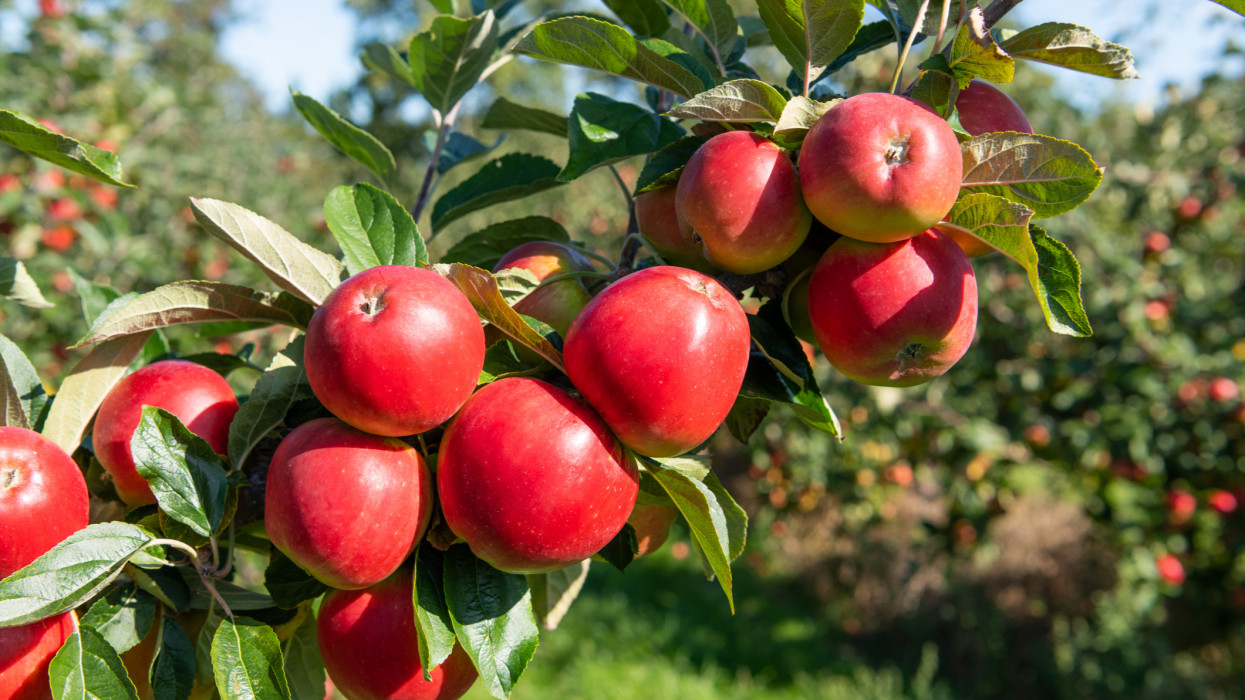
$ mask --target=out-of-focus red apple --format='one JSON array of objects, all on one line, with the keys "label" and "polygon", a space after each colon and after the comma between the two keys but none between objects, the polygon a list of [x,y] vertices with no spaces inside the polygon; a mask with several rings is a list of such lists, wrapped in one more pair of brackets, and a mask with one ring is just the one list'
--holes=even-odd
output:
[{"label": "out-of-focus red apple", "polygon": [[1161,578],[1168,583],[1174,585],[1181,585],[1185,580],[1186,576],[1184,568],[1179,559],[1173,554],[1168,553],[1160,555],[1156,559],[1156,567]]},{"label": "out-of-focus red apple", "polygon": [[1221,376],[1211,380],[1207,391],[1208,396],[1212,401],[1223,402],[1229,402],[1235,400],[1239,395],[1239,388],[1237,383],[1233,379]]},{"label": "out-of-focus red apple", "polygon": [[1169,492],[1166,499],[1170,522],[1179,525],[1189,522],[1196,510],[1197,500],[1195,496],[1187,491],[1177,489]]},{"label": "out-of-focus red apple", "polygon": [[1225,490],[1217,489],[1210,492],[1207,498],[1208,505],[1214,510],[1222,515],[1228,515],[1236,511],[1239,504],[1236,496],[1232,493]]}]

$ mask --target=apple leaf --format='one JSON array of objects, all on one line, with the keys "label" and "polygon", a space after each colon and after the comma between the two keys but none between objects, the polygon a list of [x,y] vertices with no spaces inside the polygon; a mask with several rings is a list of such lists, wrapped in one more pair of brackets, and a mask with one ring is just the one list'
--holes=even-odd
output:
[{"label": "apple leaf", "polygon": [[1211,0],[1214,2],[1240,15],[1245,16],[1245,0]]},{"label": "apple leaf", "polygon": [[343,253],[348,273],[353,275],[370,268],[384,265],[429,266],[428,254],[422,237],[410,213],[388,192],[368,184],[340,186],[331,191],[324,203],[323,212],[327,224]]},{"label": "apple leaf", "polygon": [[969,14],[968,21],[962,24],[952,43],[948,62],[960,89],[966,88],[975,76],[992,82],[999,83],[1011,82],[1014,76],[1014,59],[1002,50],[995,42],[985,24],[983,13],[980,7],[974,7]]},{"label": "apple leaf", "polygon": [[762,306],[758,313],[748,318],[755,349],[751,354],[741,393],[745,397],[775,401],[790,405],[798,417],[808,426],[842,439],[842,429],[837,417],[826,401],[818,386],[811,367],[798,340],[784,320],[780,300],[771,300]]},{"label": "apple leaf", "polygon": [[149,331],[99,343],[63,380],[49,411],[41,433],[68,453],[73,454],[80,444],[84,433],[108,391],[123,377],[132,361],[139,355],[150,336]]},{"label": "apple leaf", "polygon": [[1011,202],[999,196],[981,192],[962,192],[945,219],[946,226],[940,223],[937,227],[951,229],[953,237],[957,233],[968,233],[990,245],[1023,265],[1027,261],[1036,261],[1036,254],[1028,249],[1031,244],[1029,230],[1029,225],[1033,212],[1022,205]]},{"label": "apple leaf", "polygon": [[120,654],[136,646],[150,631],[156,617],[156,599],[133,583],[112,588],[105,596],[98,599],[80,619],[81,624],[95,629]]},{"label": "apple leaf", "polygon": [[221,621],[211,643],[211,665],[214,670],[216,685],[224,700],[288,700],[292,698],[284,667],[284,660],[277,636],[271,627],[249,618],[239,616],[232,619],[226,618]]},{"label": "apple leaf", "polygon": [[407,57],[414,85],[443,118],[475,84],[488,66],[498,42],[498,26],[493,11],[486,11],[478,16],[464,19],[448,15],[437,16],[428,30],[417,35],[411,41]]},{"label": "apple leaf", "polygon": [[685,131],[673,122],[639,106],[620,101],[595,93],[580,93],[575,99],[570,118],[568,135],[569,153],[567,164],[556,178],[561,182],[569,182],[595,169],[638,155],[645,155],[677,141]]},{"label": "apple leaf", "polygon": [[182,281],[168,284],[136,297],[120,297],[124,302],[111,304],[97,319],[95,325],[74,348],[180,324],[226,321],[286,325],[302,329],[309,323],[313,310],[307,303],[286,293],[260,293],[246,287],[210,281]]},{"label": "apple leaf", "polygon": [[130,442],[136,469],[148,482],[163,513],[183,524],[202,537],[211,537],[220,526],[224,514],[228,484],[222,459],[204,439],[190,432],[175,415],[161,408],[143,405],[140,421]]},{"label": "apple leaf", "polygon": [[[435,168],[437,174],[442,175],[461,163],[481,157],[494,150],[506,139],[505,135],[499,136],[493,144],[489,145],[455,130],[449,134],[442,146]],[[435,149],[437,130],[429,130],[424,133],[424,144],[430,153]]]},{"label": "apple leaf", "polygon": [[[38,430],[42,427],[50,407],[50,401],[45,389],[34,367],[19,347],[0,333],[0,370],[1,382],[7,383],[13,389],[13,395],[6,399],[6,404],[16,399],[16,406],[26,427]],[[5,414],[15,410],[6,407]],[[15,423],[5,423],[10,426]]]},{"label": "apple leaf", "polygon": [[529,130],[564,137],[568,134],[568,118],[547,111],[518,104],[500,96],[489,108],[480,124],[481,128],[512,130],[516,129]]},{"label": "apple leaf", "polygon": [[634,527],[625,522],[623,528],[600,550],[594,555],[599,557],[622,572],[633,562],[638,552],[638,544],[637,537]]},{"label": "apple leaf", "polygon": [[493,273],[498,285],[499,291],[506,303],[513,307],[543,284],[531,270],[523,268],[506,268]]},{"label": "apple leaf", "polygon": [[40,309],[54,307],[43,296],[37,284],[26,269],[22,262],[12,257],[0,256],[0,296],[30,308]]},{"label": "apple leaf", "polygon": [[565,371],[561,353],[544,337],[531,328],[518,313],[509,306],[501,295],[496,278],[485,270],[457,263],[447,266],[438,264],[435,269],[458,287],[467,297],[481,317],[515,340],[530,348],[547,360],[560,371]]},{"label": "apple leaf", "polygon": [[777,122],[782,114],[787,103],[786,98],[773,87],[759,80],[741,79],[727,82],[697,95],[667,112],[666,116],[682,119],[693,119],[707,121],[753,122]]},{"label": "apple leaf", "polygon": [[0,357],[0,426],[29,429],[30,425],[17,389],[13,382],[3,361],[3,357]]},{"label": "apple leaf", "polygon": [[211,655],[212,641],[221,622],[224,618],[224,614],[219,605],[208,610],[203,624],[195,640],[196,680],[199,685],[205,687],[211,687],[214,682],[214,669]]},{"label": "apple leaf", "polygon": [[563,17],[539,24],[517,44],[516,51],[539,59],[589,68],[620,76],[666,90],[684,98],[689,98],[709,87],[694,72],[646,46],[638,39],[616,24],[588,17]]},{"label": "apple leaf", "polygon": [[31,117],[17,112],[0,109],[0,143],[5,143],[38,158],[48,161],[76,173],[83,174],[108,184],[125,187],[134,187],[123,181],[122,166],[114,153],[63,135],[44,126]]},{"label": "apple leaf", "polygon": [[456,637],[472,660],[487,691],[495,698],[507,698],[533,656],[539,641],[539,632],[532,606],[532,596],[525,576],[498,571],[474,555],[466,545],[455,545],[445,553],[444,578],[446,601]]},{"label": "apple leaf", "polygon": [[1102,180],[1102,171],[1087,152],[1076,144],[1049,136],[1011,132],[979,134],[961,145],[964,161],[962,187],[972,192],[988,192],[1023,205],[1034,211],[1034,218],[1053,217],[1074,209],[1089,198]]},{"label": "apple leaf", "polygon": [[105,588],[131,558],[155,539],[154,535],[138,526],[122,522],[110,522],[90,525],[71,535],[30,564],[0,581],[0,628],[21,625],[70,610],[93,597]]},{"label": "apple leaf", "polygon": [[445,661],[451,654],[456,642],[454,627],[446,601],[445,580],[445,554],[431,546],[421,545],[416,551],[414,572],[413,599],[419,656],[426,680],[431,680],[431,670]]},{"label": "apple leaf", "polygon": [[541,628],[554,631],[580,593],[587,578],[591,560],[586,559],[568,567],[544,574],[528,575],[528,583],[532,593],[532,605]]},{"label": "apple leaf", "polygon": [[771,406],[771,401],[742,395],[737,398],[725,420],[725,424],[728,430],[737,440],[746,445],[769,413]]},{"label": "apple leaf", "polygon": [[1131,79],[1140,77],[1135,68],[1132,52],[1122,45],[1101,39],[1088,28],[1068,23],[1050,22],[1026,29],[1003,41],[1001,48],[1014,57],[1045,63],[1081,72],[1117,79]]},{"label": "apple leaf", "polygon": [[484,385],[505,377],[520,374],[526,374],[532,369],[518,357],[510,340],[500,340],[493,344],[486,350],[484,364],[477,382],[478,385]]},{"label": "apple leaf", "polygon": [[294,609],[306,601],[313,600],[328,590],[328,586],[316,579],[274,546],[271,551],[268,564],[265,569],[264,578],[265,587],[273,601],[279,607],[285,609]]},{"label": "apple leaf", "polygon": [[677,183],[680,174],[697,150],[708,140],[704,137],[694,135],[684,137],[668,145],[655,153],[643,167],[637,179],[635,194],[639,194]]},{"label": "apple leaf", "polygon": [[667,11],[663,6],[661,0],[603,0],[605,5],[625,24],[632,29],[637,36],[661,36],[672,27]]},{"label": "apple leaf", "polygon": [[389,45],[379,42],[368,42],[360,53],[360,59],[365,65],[373,70],[401,80],[414,88],[416,84],[410,68],[406,61],[399,53]]},{"label": "apple leaf", "polygon": [[954,76],[942,70],[931,70],[922,70],[908,96],[920,101],[934,109],[939,115],[945,119],[949,117],[955,109],[960,87]]},{"label": "apple leaf", "polygon": [[80,626],[66,641],[49,663],[48,674],[53,695],[59,700],[138,700],[137,692],[117,651],[95,630],[88,626]]},{"label": "apple leaf", "polygon": [[547,217],[533,216],[493,224],[479,231],[467,235],[450,248],[441,259],[441,263],[460,263],[486,269],[494,267],[506,253],[521,244],[534,241],[550,241],[569,244],[570,238],[563,225]]},{"label": "apple leaf", "polygon": [[775,46],[792,67],[803,84],[805,93],[828,69],[835,60],[848,51],[863,24],[865,0],[758,0],[758,8]]},{"label": "apple leaf", "polygon": [[209,199],[191,198],[191,207],[199,223],[210,233],[236,249],[249,259],[258,264],[268,277],[282,289],[314,305],[320,305],[340,281],[343,267],[337,259],[301,241],[273,222],[235,204]]},{"label": "apple leaf", "polygon": [[166,616],[162,622],[162,633],[160,639],[160,647],[151,670],[151,685],[153,693],[153,700],[184,700],[188,698],[193,688],[196,676],[196,661],[194,645],[178,621]]},{"label": "apple leaf", "polygon": [[230,426],[228,449],[229,461],[236,467],[241,467],[252,450],[262,437],[282,423],[290,409],[296,402],[313,397],[303,366],[303,347],[305,336],[300,336],[281,350],[257,381],[248,398],[241,406]]},{"label": "apple leaf", "polygon": [[685,20],[706,42],[720,62],[725,63],[725,59],[731,55],[740,35],[739,26],[728,0],[661,0],[664,4]]},{"label": "apple leaf", "polygon": [[826,102],[821,102],[810,99],[801,95],[796,95],[783,108],[774,130],[774,137],[785,145],[799,147],[808,131],[820,118],[826,111],[843,100],[837,98]]},{"label": "apple leaf", "polygon": [[827,76],[832,74],[861,56],[886,46],[896,41],[895,33],[890,23],[884,20],[863,24],[846,50],[831,62],[829,66],[821,73],[819,79],[823,79]]},{"label": "apple leaf", "polygon": [[438,231],[451,222],[472,212],[497,204],[520,199],[561,184],[557,179],[560,168],[550,160],[539,156],[522,153],[510,153],[485,164],[474,174],[440,197],[432,209],[431,220],[434,231]]},{"label": "apple leaf", "polygon": [[1050,328],[1057,333],[1079,337],[1089,337],[1093,332],[1081,298],[1081,272],[1079,262],[1065,245],[1049,236],[1040,226],[1030,224],[1030,229],[1034,246],[1038,255],[1036,273],[1030,273],[1030,278]]},{"label": "apple leaf", "polygon": [[390,178],[396,170],[396,162],[392,153],[373,135],[351,123],[339,114],[307,95],[291,90],[292,98],[297,109],[308,123],[335,147],[373,172],[383,180]]},{"label": "apple leaf", "polygon": [[315,616],[309,614],[285,643],[283,659],[292,698],[319,698],[325,691],[326,672],[320,650]]}]

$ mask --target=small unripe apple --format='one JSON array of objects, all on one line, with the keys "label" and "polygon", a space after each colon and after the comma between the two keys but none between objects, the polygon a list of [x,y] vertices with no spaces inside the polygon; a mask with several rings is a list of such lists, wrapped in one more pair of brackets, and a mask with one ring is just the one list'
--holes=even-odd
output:
[{"label": "small unripe apple", "polygon": [[578,316],[566,336],[564,358],[567,373],[574,385],[625,445],[646,456],[665,457],[684,453],[708,439],[726,417],[739,392],[747,366],[751,341],[746,315],[735,297],[716,280],[691,270],[660,265],[632,273],[603,290]]},{"label": "small unripe apple", "polygon": [[635,196],[635,212],[638,230],[668,264],[685,267],[707,274],[715,272],[705,257],[703,244],[688,223],[679,217],[676,204],[677,186],[673,184]]},{"label": "small unripe apple", "polygon": [[868,243],[845,237],[833,244],[815,268],[810,284],[809,303],[813,327],[822,352],[834,367],[851,379],[868,384],[900,387],[921,384],[941,375],[965,354],[975,334],[978,305],[976,279],[970,262],[955,242],[934,228],[920,235],[895,243]]},{"label": "small unripe apple", "polygon": [[367,589],[354,591],[332,591],[324,599],[317,617],[318,643],[326,670],[337,690],[349,700],[455,700],[467,692],[478,676],[470,658],[457,643],[449,657],[430,672],[432,681],[425,681],[418,651],[418,636],[412,599],[413,581],[409,570],[405,568],[386,580]]},{"label": "small unripe apple", "polygon": [[920,234],[944,218],[957,198],[963,174],[963,161],[960,147],[952,128],[925,105],[915,100],[885,93],[867,93],[848,98],[823,114],[808,132],[799,155],[799,170],[804,200],[816,218],[841,235],[872,242],[894,242]]},{"label": "small unripe apple", "polygon": [[448,427],[441,441],[437,467],[438,492],[445,522],[454,533],[466,541],[475,555],[500,570],[517,573],[538,573],[556,570],[592,556],[610,542],[625,524],[638,496],[638,469],[597,414],[587,405],[546,382],[516,377],[497,380],[474,393]]},{"label": "small unripe apple", "polygon": [[53,700],[48,672],[49,663],[67,639],[74,633],[77,624],[73,612],[68,612],[16,627],[0,628],[0,698],[7,700]]},{"label": "small unripe apple", "polygon": [[967,88],[962,89],[957,96],[956,105],[961,125],[971,136],[989,132],[1002,132],[1009,131],[1033,134],[1033,129],[1023,110],[1008,95],[989,83],[975,78]]},{"label": "small unripe apple", "polygon": [[627,522],[632,525],[636,535],[637,545],[636,557],[647,555],[659,549],[668,538],[671,527],[679,515],[679,511],[674,506],[652,505],[637,505],[629,518]]},{"label": "small unripe apple", "polygon": [[774,267],[794,253],[807,236],[812,218],[801,194],[799,177],[786,152],[761,135],[746,131],[732,131],[713,136],[698,149],[680,175],[676,193],[676,211],[702,241],[707,260],[717,269],[737,274],[751,274]]},{"label": "small unripe apple", "polygon": [[419,451],[399,440],[364,433],[335,418],[319,418],[300,425],[281,441],[271,460],[265,491],[265,528],[274,545],[321,582],[338,589],[358,589],[374,585],[392,574],[413,550],[427,528],[431,510],[431,475]]},{"label": "small unripe apple", "polygon": [[[514,305],[515,311],[542,321],[564,336],[573,319],[590,300],[591,296],[580,279],[569,278],[542,285]],[[590,272],[594,270],[590,261],[573,247],[550,241],[533,241],[519,245],[507,253],[493,268],[494,273],[509,268],[517,268],[531,271],[537,279],[542,282],[552,277],[571,272]],[[496,337],[486,341],[490,345],[501,337],[500,332],[491,329]]]},{"label": "small unripe apple", "polygon": [[75,462],[55,443],[32,430],[16,427],[0,427],[0,580],[26,566],[67,537],[88,524],[89,516],[89,498],[84,477]]},{"label": "small unripe apple", "polygon": [[316,397],[335,415],[360,430],[382,436],[402,436],[425,432],[449,419],[469,396],[476,385],[485,358],[484,334],[477,314],[468,299],[449,281],[428,269],[404,266],[379,266],[358,273],[337,287],[317,310],[306,332],[304,363],[308,381]]},{"label": "small unripe apple", "polygon": [[156,503],[147,481],[136,471],[130,445],[131,439],[140,422],[143,405],[159,407],[172,413],[193,433],[204,439],[219,455],[227,452],[229,428],[240,406],[229,384],[216,372],[195,363],[177,360],[165,360],[148,365],[130,374],[110,390],[99,408],[92,435],[92,444],[97,458],[111,476],[118,495],[130,506]]}]

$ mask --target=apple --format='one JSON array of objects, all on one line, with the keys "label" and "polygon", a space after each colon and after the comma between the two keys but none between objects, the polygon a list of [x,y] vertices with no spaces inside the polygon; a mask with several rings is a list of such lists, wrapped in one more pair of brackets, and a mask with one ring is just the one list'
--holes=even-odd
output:
[{"label": "apple", "polygon": [[812,217],[801,196],[799,176],[786,152],[763,136],[749,131],[731,131],[713,136],[697,150],[680,175],[675,198],[678,216],[684,220],[703,244],[705,258],[717,269],[737,274],[750,274],[773,268],[797,250],[808,234]]},{"label": "apple", "polygon": [[[580,279],[567,278],[539,287],[513,306],[517,312],[542,321],[564,336],[573,318],[592,298]],[[509,268],[518,268],[530,271],[542,282],[552,277],[570,272],[594,271],[591,262],[573,247],[550,241],[532,241],[518,246],[507,253],[493,268],[494,273]],[[490,345],[503,336],[493,328],[486,336],[495,336],[486,343]]]},{"label": "apple", "polygon": [[868,242],[894,242],[920,234],[947,216],[958,195],[963,174],[962,152],[953,130],[938,115],[917,100],[885,93],[867,93],[848,98],[825,112],[807,133],[799,157],[799,171],[804,200],[816,218],[840,234]]},{"label": "apple", "polygon": [[77,623],[72,612],[67,612],[24,625],[15,627],[0,628],[0,698],[7,700],[53,700],[48,673],[49,663],[67,639],[74,633]]},{"label": "apple", "polygon": [[1207,390],[1207,394],[1210,399],[1217,402],[1227,402],[1235,400],[1239,395],[1239,388],[1235,380],[1228,377],[1219,376],[1211,380]]},{"label": "apple", "polygon": [[430,471],[418,451],[400,440],[364,433],[335,418],[319,418],[298,426],[283,439],[271,459],[265,490],[265,528],[274,545],[321,582],[338,589],[359,589],[374,585],[392,574],[410,554],[427,528],[432,506]]},{"label": "apple", "polygon": [[193,433],[204,439],[219,455],[227,452],[229,428],[240,406],[229,384],[217,373],[199,364],[178,360],[163,360],[144,367],[127,376],[109,391],[99,408],[92,435],[92,442],[96,457],[111,476],[118,495],[130,506],[156,503],[146,480],[136,471],[130,445],[131,439],[141,420],[142,407],[148,405],[165,409],[174,415]]},{"label": "apple", "polygon": [[1183,583],[1186,575],[1182,564],[1178,558],[1172,554],[1169,553],[1160,555],[1156,559],[1156,564],[1160,577],[1165,581],[1173,585],[1179,585]]},{"label": "apple", "polygon": [[691,270],[661,265],[634,272],[607,287],[576,317],[563,344],[566,372],[576,389],[589,402],[623,444],[648,457],[666,457],[681,454],[705,442],[724,420],[739,393],[748,362],[751,339],[746,315],[735,297],[716,280]]},{"label": "apple", "polygon": [[89,498],[85,480],[76,463],[56,444],[34,431],[18,427],[0,427],[0,580],[26,566],[67,537],[89,523]]},{"label": "apple", "polygon": [[635,213],[638,230],[667,263],[696,270],[707,275],[716,272],[706,259],[702,242],[686,221],[678,215],[676,203],[677,185],[673,184],[664,187],[639,194],[634,199]]},{"label": "apple", "polygon": [[1221,515],[1225,516],[1235,512],[1238,507],[1238,501],[1236,496],[1227,490],[1217,489],[1210,492],[1207,498],[1208,503],[1210,507]]},{"label": "apple", "polygon": [[425,680],[418,650],[418,641],[413,604],[413,580],[410,571],[404,568],[386,580],[366,589],[354,591],[332,591],[324,599],[317,617],[318,643],[325,667],[336,689],[349,700],[454,700],[466,693],[478,676],[470,658],[462,647],[456,644],[451,654],[442,664],[431,670],[431,682]]},{"label": "apple", "polygon": [[1187,491],[1178,489],[1170,491],[1167,495],[1166,500],[1169,513],[1169,519],[1173,524],[1180,525],[1190,521],[1197,507],[1197,499],[1193,494]]},{"label": "apple", "polygon": [[156,612],[149,631],[136,645],[119,655],[130,679],[134,684],[139,700],[154,700],[154,693],[151,682],[151,668],[160,647],[161,628],[163,624],[163,605],[156,605]]},{"label": "apple", "polygon": [[1033,134],[1034,130],[1022,109],[1008,95],[989,83],[975,78],[967,88],[960,90],[956,100],[956,106],[961,124],[967,133],[974,135],[990,132],[1019,132]]},{"label": "apple", "polygon": [[315,313],[306,332],[304,360],[305,370],[314,395],[335,415],[360,430],[383,436],[402,436],[425,432],[449,419],[473,391],[484,363],[485,345],[480,320],[468,299],[450,282],[428,269],[404,266],[378,266],[356,274],[335,289]]},{"label": "apple", "polygon": [[627,521],[635,531],[637,542],[637,548],[636,557],[647,555],[659,549],[667,540],[671,528],[680,513],[674,506],[654,505],[637,505]]},{"label": "apple", "polygon": [[845,237],[833,244],[818,263],[810,280],[809,311],[819,347],[834,367],[853,380],[867,384],[902,387],[925,383],[942,374],[965,354],[974,337],[978,309],[977,286],[971,263],[955,242],[934,228],[907,240],[889,243],[868,243]]},{"label": "apple", "polygon": [[587,558],[606,546],[622,529],[638,498],[638,469],[592,408],[548,383],[533,379],[516,377],[497,380],[473,394],[447,428],[441,442],[437,468],[438,493],[445,522],[454,533],[465,540],[475,554],[497,569],[515,573],[540,573],[560,569]]}]

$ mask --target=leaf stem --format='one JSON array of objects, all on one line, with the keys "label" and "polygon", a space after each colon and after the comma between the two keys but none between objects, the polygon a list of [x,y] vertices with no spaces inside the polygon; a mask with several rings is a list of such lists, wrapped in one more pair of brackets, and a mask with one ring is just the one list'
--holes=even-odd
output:
[{"label": "leaf stem", "polygon": [[177,540],[169,539],[154,539],[145,546],[144,549],[155,546],[164,546],[173,548],[187,555],[197,568],[200,560],[199,552],[188,544]]},{"label": "leaf stem", "polygon": [[614,165],[610,165],[609,169],[613,175],[615,180],[623,194],[626,200],[628,208],[630,209],[634,208],[634,198],[625,183],[617,169]]},{"label": "leaf stem", "polygon": [[914,42],[915,37],[923,23],[928,9],[929,0],[923,0],[915,19],[914,23],[899,57],[891,82],[889,92],[893,94],[896,92],[902,71],[908,55]]}]

